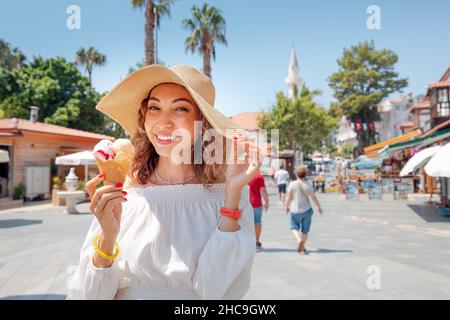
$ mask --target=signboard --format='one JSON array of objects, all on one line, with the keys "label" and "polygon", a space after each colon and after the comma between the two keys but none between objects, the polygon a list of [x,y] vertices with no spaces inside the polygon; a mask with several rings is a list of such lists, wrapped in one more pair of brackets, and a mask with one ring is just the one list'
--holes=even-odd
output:
[{"label": "signboard", "polygon": [[394,199],[402,199],[406,200],[407,199],[408,191],[408,185],[400,181],[395,181],[394,186]]},{"label": "signboard", "polygon": [[368,193],[369,191],[369,186],[374,183],[374,180],[370,179],[369,179],[362,181],[364,193]]},{"label": "signboard", "polygon": [[382,184],[373,182],[374,183],[369,184],[368,189],[369,200],[381,200],[382,198]]},{"label": "signboard", "polygon": [[393,179],[382,179],[382,192],[386,194],[393,194],[394,192],[394,183]]},{"label": "signboard", "polygon": [[411,178],[404,178],[400,180],[405,184],[406,192],[410,194],[414,193],[414,180]]},{"label": "signboard", "polygon": [[348,199],[357,200],[359,196],[358,191],[358,185],[357,183],[349,182],[350,183],[346,183],[346,199]]}]

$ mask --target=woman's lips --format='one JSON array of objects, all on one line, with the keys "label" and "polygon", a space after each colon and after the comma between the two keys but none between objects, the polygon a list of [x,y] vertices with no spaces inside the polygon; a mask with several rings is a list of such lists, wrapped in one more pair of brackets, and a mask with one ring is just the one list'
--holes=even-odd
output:
[{"label": "woman's lips", "polygon": [[179,140],[179,137],[178,137],[174,140],[165,140],[159,139],[157,135],[155,135],[155,137],[158,143],[163,145],[167,145],[177,141]]}]

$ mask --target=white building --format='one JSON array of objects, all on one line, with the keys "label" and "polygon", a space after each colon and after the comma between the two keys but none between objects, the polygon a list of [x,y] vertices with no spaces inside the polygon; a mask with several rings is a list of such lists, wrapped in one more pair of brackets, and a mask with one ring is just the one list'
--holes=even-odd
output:
[{"label": "white building", "polygon": [[298,62],[297,60],[295,47],[292,48],[292,49],[288,70],[288,75],[285,81],[288,87],[288,95],[289,99],[293,99],[294,97],[294,86],[297,86],[298,89],[301,90],[303,83],[300,73]]},{"label": "white building", "polygon": [[342,146],[349,145],[355,147],[358,143],[357,138],[357,134],[353,128],[350,122],[347,118],[346,116],[342,116],[340,122],[339,128],[338,128],[335,136],[336,138],[336,142],[338,146]]},{"label": "white building", "polygon": [[423,100],[423,95],[412,96],[414,95],[410,93],[397,99],[383,100],[378,106],[378,111],[380,115],[380,122],[378,125],[379,141],[385,141],[399,136],[403,134],[401,126],[406,122],[412,121],[410,111],[413,105]]}]

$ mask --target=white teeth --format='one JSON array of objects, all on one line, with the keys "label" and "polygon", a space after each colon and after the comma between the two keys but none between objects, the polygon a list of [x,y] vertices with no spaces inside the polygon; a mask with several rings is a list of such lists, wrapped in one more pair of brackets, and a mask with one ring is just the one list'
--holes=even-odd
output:
[{"label": "white teeth", "polygon": [[161,140],[175,140],[178,138],[175,136],[163,136],[157,135],[157,138]]}]

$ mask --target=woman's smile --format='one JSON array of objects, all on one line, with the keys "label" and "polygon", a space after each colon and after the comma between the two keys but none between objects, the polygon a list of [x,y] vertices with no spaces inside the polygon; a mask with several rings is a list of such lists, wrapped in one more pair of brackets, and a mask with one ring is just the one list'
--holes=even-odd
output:
[{"label": "woman's smile", "polygon": [[156,141],[160,144],[165,145],[170,144],[172,143],[180,140],[180,138],[179,136],[161,135],[157,135],[155,134]]}]

